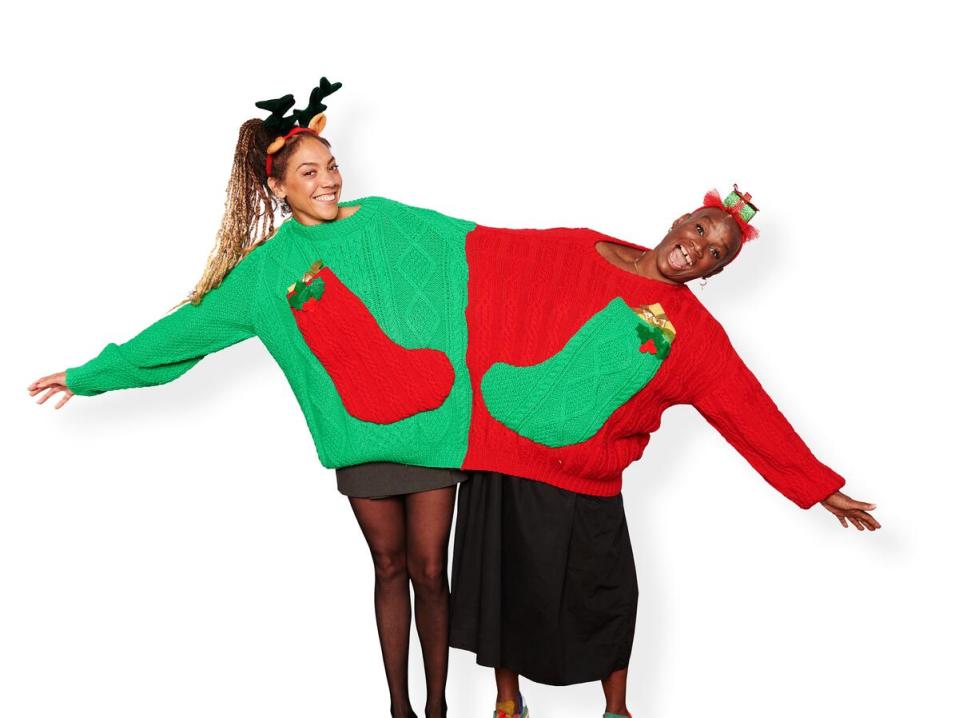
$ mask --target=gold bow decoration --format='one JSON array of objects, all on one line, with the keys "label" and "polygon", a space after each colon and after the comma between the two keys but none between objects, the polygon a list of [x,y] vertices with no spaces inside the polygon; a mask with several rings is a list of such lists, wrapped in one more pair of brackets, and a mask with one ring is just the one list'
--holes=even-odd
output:
[{"label": "gold bow decoration", "polygon": [[655,303],[651,305],[643,305],[633,308],[637,315],[649,324],[660,329],[671,344],[677,334],[675,326],[671,322],[665,312],[661,304]]}]

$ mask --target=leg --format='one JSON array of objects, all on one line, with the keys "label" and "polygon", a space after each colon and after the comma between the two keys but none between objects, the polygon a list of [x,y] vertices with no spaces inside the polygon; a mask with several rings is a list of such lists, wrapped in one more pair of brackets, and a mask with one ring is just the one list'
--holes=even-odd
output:
[{"label": "leg", "polygon": [[381,499],[350,498],[351,506],[370,549],[374,564],[375,574],[374,604],[378,631],[391,701],[391,715],[397,718],[409,718],[414,716],[408,694],[408,661],[411,612],[406,555],[406,526],[403,496]]},{"label": "leg", "polygon": [[613,672],[606,678],[602,680],[602,685],[606,700],[606,706],[605,711],[614,715],[625,716],[629,715],[626,705],[626,695],[627,673],[628,668],[624,668]]},{"label": "leg", "polygon": [[427,687],[426,718],[446,718],[445,690],[448,670],[449,600],[449,587],[447,573],[447,558],[456,487],[451,486],[406,496],[407,555],[410,577],[414,587],[416,625],[422,647]]},{"label": "leg", "polygon": [[514,706],[519,706],[520,699],[519,678],[518,674],[508,669],[502,668],[494,668],[497,691],[497,707],[505,703],[512,702]]},{"label": "leg", "polygon": [[496,718],[528,718],[529,712],[519,686],[519,674],[509,669],[503,668],[495,668],[494,670],[497,687],[496,712]]}]

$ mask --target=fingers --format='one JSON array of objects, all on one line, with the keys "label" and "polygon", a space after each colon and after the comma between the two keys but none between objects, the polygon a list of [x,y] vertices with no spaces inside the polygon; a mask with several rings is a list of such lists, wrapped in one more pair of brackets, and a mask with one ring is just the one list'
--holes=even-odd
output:
[{"label": "fingers", "polygon": [[877,509],[876,504],[855,500],[837,491],[822,502],[823,506],[840,518],[840,522],[844,528],[848,527],[846,520],[851,523],[860,531],[867,530],[874,531],[882,526],[867,512]]},{"label": "fingers", "polygon": [[61,390],[59,386],[52,386],[38,399],[36,403],[40,405],[44,404],[53,394]]},{"label": "fingers", "polygon": [[65,376],[62,372],[42,378],[33,383],[28,389],[31,396],[35,396],[43,392],[39,399],[35,402],[39,405],[42,405],[49,399],[56,394],[62,392],[63,394],[55,405],[54,409],[61,409],[75,394],[64,384]]},{"label": "fingers", "polygon": [[860,522],[864,524],[869,531],[873,531],[881,527],[881,524],[873,517],[869,514],[863,511],[856,512],[856,517]]},{"label": "fingers", "polygon": [[54,408],[57,409],[61,408],[74,394],[65,386],[57,384],[49,387],[36,403],[40,405],[44,404],[50,397],[60,392],[64,393]]},{"label": "fingers", "polygon": [[881,528],[881,524],[873,517],[865,511],[855,510],[846,512],[832,511],[843,528],[848,528],[850,522],[860,531],[867,530],[872,531]]},{"label": "fingers", "polygon": [[28,390],[31,394],[35,394],[39,391],[48,386],[51,382],[53,375],[49,375],[36,380],[30,386],[29,384]]},{"label": "fingers", "polygon": [[31,383],[28,387],[28,391],[33,395],[53,384],[65,385],[66,379],[65,372],[58,372],[40,378]]},{"label": "fingers", "polygon": [[831,505],[835,506],[844,510],[855,510],[868,511],[877,509],[875,504],[859,501],[845,495],[840,492],[836,492],[827,499]]}]

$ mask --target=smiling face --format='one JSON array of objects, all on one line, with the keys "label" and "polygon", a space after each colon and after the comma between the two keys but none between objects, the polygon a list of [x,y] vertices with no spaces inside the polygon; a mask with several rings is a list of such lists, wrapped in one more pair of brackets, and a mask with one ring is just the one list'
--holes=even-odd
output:
[{"label": "smiling face", "polygon": [[654,249],[656,269],[667,280],[679,283],[702,277],[707,277],[717,273],[737,254],[741,245],[741,231],[733,218],[719,208],[704,208],[678,218],[668,233]]},{"label": "smiling face", "polygon": [[337,220],[339,213],[339,202],[342,180],[336,161],[328,147],[319,139],[306,135],[300,135],[295,147],[285,163],[285,169],[281,177],[272,177],[268,180],[271,189],[276,196],[287,201],[296,220],[306,226]]}]

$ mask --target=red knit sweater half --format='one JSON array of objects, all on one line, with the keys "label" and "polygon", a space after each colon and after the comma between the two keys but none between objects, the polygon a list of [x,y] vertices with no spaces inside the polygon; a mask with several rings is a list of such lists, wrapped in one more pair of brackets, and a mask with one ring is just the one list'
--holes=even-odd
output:
[{"label": "red knit sweater half", "polygon": [[[601,240],[634,246],[589,229],[516,230],[478,226],[467,236],[466,249],[469,270],[467,316],[469,334],[467,361],[474,393],[468,449],[462,466],[467,469],[496,471],[533,479],[579,493],[608,497],[621,491],[623,469],[642,456],[651,433],[659,428],[663,411],[675,404],[692,404],[772,486],[805,509],[842,487],[845,480],[815,458],[729,343],[725,331],[686,287],[643,278],[614,266],[597,253],[594,245]],[[528,440],[494,419],[484,405],[480,384],[486,371],[497,361],[524,367],[542,362],[559,352],[584,323],[618,296],[632,306],[661,304],[677,332],[670,354],[649,384],[613,413],[596,434],[582,443],[553,448]]]}]

